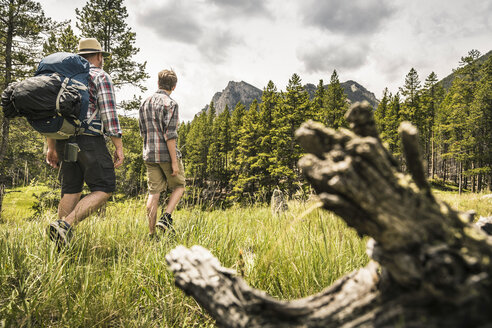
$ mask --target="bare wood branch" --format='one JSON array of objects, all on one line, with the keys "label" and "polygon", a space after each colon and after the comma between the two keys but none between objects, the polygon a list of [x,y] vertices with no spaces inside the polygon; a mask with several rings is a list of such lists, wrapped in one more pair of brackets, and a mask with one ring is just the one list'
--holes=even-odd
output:
[{"label": "bare wood branch", "polygon": [[407,165],[413,179],[419,188],[424,190],[430,193],[430,187],[427,181],[426,175],[424,171],[424,167],[421,161],[421,157],[419,147],[418,133],[416,128],[409,122],[403,122],[400,126],[399,131],[400,137],[402,141],[403,149]]}]

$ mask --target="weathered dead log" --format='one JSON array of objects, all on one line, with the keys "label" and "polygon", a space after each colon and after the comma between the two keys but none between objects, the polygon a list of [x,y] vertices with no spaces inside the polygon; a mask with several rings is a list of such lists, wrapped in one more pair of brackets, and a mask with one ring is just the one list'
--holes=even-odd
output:
[{"label": "weathered dead log", "polygon": [[166,258],[176,278],[176,285],[197,300],[212,316],[220,327],[492,327],[492,238],[473,223],[473,214],[457,212],[446,204],[435,199],[432,195],[419,158],[416,131],[411,125],[403,124],[400,129],[406,161],[411,176],[401,173],[396,162],[382,145],[377,134],[371,110],[368,104],[356,103],[346,115],[352,131],[343,129],[336,131],[313,122],[305,123],[296,133],[297,139],[309,154],[302,158],[299,164],[305,175],[316,191],[325,208],[338,214],[361,235],[368,235],[373,238],[368,245],[369,255],[373,260],[365,267],[342,278],[323,292],[306,298],[288,302],[276,300],[263,292],[251,288],[231,270],[221,267],[217,259],[204,249],[196,246],[189,249],[180,246],[169,253]]},{"label": "weathered dead log", "polygon": [[270,204],[272,215],[278,215],[288,210],[288,205],[287,205],[284,193],[279,189],[275,189],[273,192],[271,199]]}]

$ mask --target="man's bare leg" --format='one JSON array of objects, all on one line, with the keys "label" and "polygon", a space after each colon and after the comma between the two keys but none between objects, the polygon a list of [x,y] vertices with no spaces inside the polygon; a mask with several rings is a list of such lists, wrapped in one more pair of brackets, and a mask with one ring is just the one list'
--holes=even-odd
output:
[{"label": "man's bare leg", "polygon": [[73,194],[63,194],[62,198],[60,200],[58,208],[58,218],[62,220],[66,217],[73,211],[80,199],[81,195],[81,193],[77,193]]},{"label": "man's bare leg", "polygon": [[147,211],[147,215],[149,227],[149,232],[152,236],[155,233],[156,221],[157,214],[159,202],[160,193],[156,193],[154,194],[150,194],[148,195],[147,206],[146,205]]},{"label": "man's bare leg", "polygon": [[74,208],[63,220],[68,223],[72,226],[78,223],[83,220],[91,214],[98,209],[108,200],[112,193],[108,193],[100,191],[94,191],[89,194],[83,198],[78,202]]}]

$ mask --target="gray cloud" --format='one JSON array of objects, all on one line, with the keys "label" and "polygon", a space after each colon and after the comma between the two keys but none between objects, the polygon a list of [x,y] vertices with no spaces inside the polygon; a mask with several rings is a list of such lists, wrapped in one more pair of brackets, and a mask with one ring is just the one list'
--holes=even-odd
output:
[{"label": "gray cloud", "polygon": [[230,17],[230,15],[243,15],[254,16],[269,15],[269,12],[265,5],[266,1],[262,0],[252,0],[248,1],[242,0],[208,0],[213,4],[223,11],[223,13]]},{"label": "gray cloud", "polygon": [[440,6],[430,6],[417,16],[409,20],[409,22],[416,34],[422,35],[429,39],[440,40],[444,38],[470,38],[490,31],[492,27],[492,2],[479,0],[470,0],[453,6],[447,7],[445,2]]},{"label": "gray cloud", "polygon": [[241,43],[240,39],[233,34],[229,30],[219,29],[209,29],[204,35],[198,46],[200,52],[205,58],[211,62],[215,63],[219,63],[224,61],[227,57],[228,51],[232,46],[237,45]]},{"label": "gray cloud", "polygon": [[334,32],[343,34],[360,35],[367,35],[379,30],[384,20],[393,14],[395,10],[393,6],[387,1],[373,0],[353,0],[349,1],[331,0],[321,1],[311,0],[306,2],[301,10],[301,14],[305,23],[311,25]]},{"label": "gray cloud", "polygon": [[[220,21],[213,18],[215,10],[205,3],[184,0],[177,2],[167,2],[162,8],[155,8],[139,16],[138,23],[153,30],[159,38],[181,42],[196,47],[198,52],[209,62],[218,63],[222,62],[227,58],[228,50],[233,46],[240,43],[241,38],[237,36],[226,26],[222,26]],[[226,7],[230,6],[247,10],[249,7],[238,1],[234,1],[231,3],[221,0],[208,0],[217,3]]]},{"label": "gray cloud", "polygon": [[201,37],[203,33],[204,27],[198,23],[200,20],[192,14],[196,13],[196,9],[190,4],[185,1],[168,2],[164,7],[156,8],[138,16],[138,23],[155,31],[158,36],[167,39],[193,44],[197,42]]},{"label": "gray cloud", "polygon": [[300,47],[297,52],[297,58],[304,64],[305,68],[308,73],[329,72],[336,68],[340,72],[342,69],[349,70],[357,69],[365,64],[368,56],[369,47],[366,43],[362,43],[355,45],[345,44],[332,44],[321,46]]}]

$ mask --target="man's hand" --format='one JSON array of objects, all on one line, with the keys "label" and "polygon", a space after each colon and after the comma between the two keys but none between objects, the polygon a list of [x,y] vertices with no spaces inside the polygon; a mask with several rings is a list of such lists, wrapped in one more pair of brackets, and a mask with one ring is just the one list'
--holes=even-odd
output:
[{"label": "man's hand", "polygon": [[112,136],[111,139],[115,147],[114,158],[114,168],[117,168],[122,165],[124,158],[122,139],[119,137]]},{"label": "man's hand", "polygon": [[54,168],[58,168],[58,162],[59,164],[58,155],[55,149],[48,149],[46,157],[46,161],[48,164]]},{"label": "man's hand", "polygon": [[115,152],[114,153],[114,167],[117,168],[122,165],[122,164],[124,160],[124,156],[123,149],[122,147],[120,148],[116,148]]},{"label": "man's hand", "polygon": [[51,166],[54,168],[58,168],[59,161],[58,156],[56,149],[56,141],[55,139],[47,138],[47,144],[48,148],[46,156],[46,162]]},{"label": "man's hand", "polygon": [[172,164],[172,174],[170,175],[175,176],[177,176],[178,172],[179,174],[179,169],[178,162],[176,161],[172,161],[171,166]]}]

